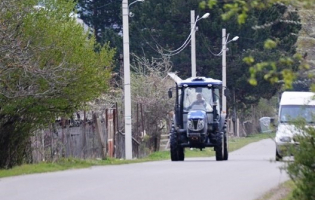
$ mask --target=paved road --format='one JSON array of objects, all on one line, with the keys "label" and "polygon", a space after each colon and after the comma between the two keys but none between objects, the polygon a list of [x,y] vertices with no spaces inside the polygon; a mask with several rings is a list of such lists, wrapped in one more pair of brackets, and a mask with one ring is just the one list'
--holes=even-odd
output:
[{"label": "paved road", "polygon": [[93,167],[92,168],[49,173],[20,176],[0,179],[0,200],[128,200],[215,200],[252,200],[258,198],[267,191],[282,182],[288,179],[287,175],[279,169],[282,163],[270,161],[274,159],[275,147],[274,143],[270,138],[259,142],[253,143],[237,151],[230,153],[230,157],[229,161],[216,162],[214,157],[204,158],[197,158],[187,159],[183,162],[160,161],[125,165]]}]

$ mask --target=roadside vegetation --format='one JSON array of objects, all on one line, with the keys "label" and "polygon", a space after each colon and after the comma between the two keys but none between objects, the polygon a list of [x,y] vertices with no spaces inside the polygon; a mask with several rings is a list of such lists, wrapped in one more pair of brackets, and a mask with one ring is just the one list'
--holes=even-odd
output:
[{"label": "roadside vegetation", "polygon": [[293,198],[292,192],[296,187],[293,181],[291,180],[289,180],[279,185],[278,187],[274,188],[265,194],[261,197],[255,200],[289,200]]},{"label": "roadside vegetation", "polygon": [[[151,161],[166,160],[170,159],[169,151],[160,151],[150,154],[147,158],[129,160],[109,158],[105,160],[98,159],[92,160],[83,160],[71,158],[65,158],[61,159],[56,162],[43,162],[36,164],[25,164],[11,168],[6,170],[4,169],[0,170],[0,178],[14,176],[29,174],[51,172],[64,170],[75,169],[86,168],[94,166],[117,165],[123,164],[127,164],[145,162]],[[229,149],[230,152],[238,149],[243,147],[249,143],[256,142],[263,139],[274,138],[274,134],[254,134],[247,137],[234,138],[230,138]],[[206,148],[206,150],[201,151],[196,149],[190,150],[186,148],[186,157],[205,157],[214,156],[215,152],[210,148]]]},{"label": "roadside vegetation", "polygon": [[32,0],[0,0],[0,7],[0,114],[0,168],[9,168],[23,163],[25,156],[30,148],[29,142],[35,131],[47,127],[59,117],[70,116],[79,109],[85,106],[86,102],[92,101],[108,90],[111,74],[114,51],[106,43],[102,46],[96,43],[95,39],[78,24],[71,14],[75,6],[74,2],[49,0],[45,1],[45,7],[38,8],[34,7],[38,1]]},{"label": "roadside vegetation", "polygon": [[292,199],[307,200],[311,199],[315,199],[315,189],[314,191],[315,185],[315,146],[315,128],[307,125],[306,121],[301,121],[294,125],[299,129],[301,134],[295,136],[294,138],[299,144],[298,148],[290,148],[288,153],[294,156],[294,162],[286,162],[285,168],[294,184],[296,185],[296,188],[293,190]]}]

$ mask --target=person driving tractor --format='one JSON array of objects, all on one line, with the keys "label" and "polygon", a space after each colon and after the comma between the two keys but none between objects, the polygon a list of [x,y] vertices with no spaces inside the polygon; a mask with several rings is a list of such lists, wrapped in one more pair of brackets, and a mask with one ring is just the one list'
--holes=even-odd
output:
[{"label": "person driving tractor", "polygon": [[197,93],[196,98],[196,100],[187,108],[190,109],[194,106],[196,105],[200,105],[204,106],[205,109],[207,106],[207,105],[204,99],[203,98],[201,93]]}]

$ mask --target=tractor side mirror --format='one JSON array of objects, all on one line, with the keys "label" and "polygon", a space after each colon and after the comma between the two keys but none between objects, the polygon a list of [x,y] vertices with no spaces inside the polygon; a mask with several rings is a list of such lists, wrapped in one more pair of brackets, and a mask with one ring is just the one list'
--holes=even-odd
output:
[{"label": "tractor side mirror", "polygon": [[172,91],[170,89],[168,92],[168,97],[171,98],[172,98]]}]

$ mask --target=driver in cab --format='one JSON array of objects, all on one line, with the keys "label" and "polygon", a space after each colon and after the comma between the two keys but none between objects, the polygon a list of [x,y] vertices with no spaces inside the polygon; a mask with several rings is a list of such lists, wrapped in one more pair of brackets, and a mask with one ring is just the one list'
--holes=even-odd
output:
[{"label": "driver in cab", "polygon": [[198,93],[196,96],[196,100],[188,107],[188,110],[192,108],[192,107],[196,105],[200,105],[204,107],[205,109],[207,106],[207,105],[205,101],[202,97],[202,94]]}]

